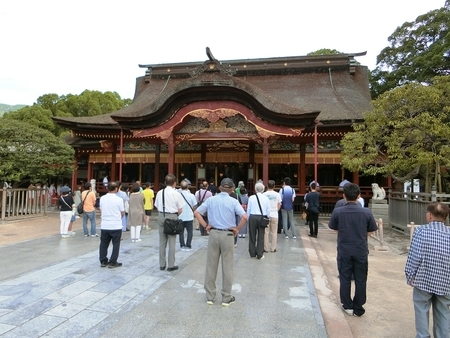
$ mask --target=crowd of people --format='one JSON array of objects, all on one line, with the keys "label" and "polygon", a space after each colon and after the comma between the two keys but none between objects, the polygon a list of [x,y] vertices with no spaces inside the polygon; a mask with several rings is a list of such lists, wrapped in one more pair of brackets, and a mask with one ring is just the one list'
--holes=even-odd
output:
[{"label": "crowd of people", "polygon": [[[206,293],[206,303],[212,305],[217,298],[216,284],[219,262],[222,266],[221,305],[228,306],[236,301],[232,291],[234,272],[234,250],[238,238],[248,238],[248,250],[250,258],[262,260],[267,252],[277,252],[278,217],[281,213],[284,237],[296,239],[297,234],[293,214],[293,205],[296,194],[289,177],[284,178],[282,188],[277,193],[274,180],[267,181],[267,188],[260,179],[254,186],[255,195],[249,195],[243,182],[239,182],[237,188],[231,178],[224,178],[214,192],[210,190],[210,183],[204,181],[193,195],[190,190],[191,183],[187,178],[181,181],[178,189],[175,175],[168,174],[165,179],[165,187],[159,190],[155,197],[150,183],[142,185],[137,181],[130,186],[119,182],[107,182],[108,193],[100,198],[101,226],[99,257],[101,267],[115,268],[122,265],[118,260],[123,231],[131,230],[131,242],[141,242],[140,234],[143,229],[148,228],[152,210],[156,208],[159,237],[159,264],[161,270],[173,271],[178,269],[175,254],[178,240],[181,251],[192,251],[194,220],[197,224],[202,236],[209,236],[208,243],[204,286]],[[427,336],[429,327],[429,311],[433,307],[433,331],[435,336],[448,336],[450,327],[450,231],[445,223],[450,211],[447,204],[434,202],[428,205],[427,220],[429,224],[418,227],[414,233],[405,269],[406,282],[414,288],[413,296],[417,336]],[[364,315],[365,311],[369,248],[367,236],[378,229],[372,213],[361,200],[361,192],[358,186],[346,180],[340,186],[344,197],[337,202],[329,220],[328,228],[337,231],[337,264],[340,286],[340,300],[345,314],[358,317]],[[91,221],[90,236],[97,236],[95,220],[95,194],[90,194],[92,187],[86,182],[84,192],[72,194],[69,187],[60,187],[61,222],[60,229],[62,238],[70,237],[77,203],[83,202],[83,228],[85,236],[89,236],[87,221]],[[313,180],[304,199],[304,206],[308,214],[309,237],[318,238],[318,218],[321,210],[319,184]],[[183,226],[183,232],[176,235],[164,233],[165,219],[180,219]],[[108,247],[112,242],[113,248],[110,258],[107,257]],[[267,225],[262,221],[268,219]]]}]

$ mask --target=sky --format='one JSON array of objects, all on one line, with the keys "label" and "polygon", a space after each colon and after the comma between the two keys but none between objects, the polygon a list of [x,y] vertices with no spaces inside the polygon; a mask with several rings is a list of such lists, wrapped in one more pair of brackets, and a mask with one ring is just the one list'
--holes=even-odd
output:
[{"label": "sky", "polygon": [[445,0],[380,0],[376,1],[336,0],[289,0],[285,1],[255,0],[230,0],[224,1],[182,0],[1,0],[0,13],[0,103],[33,105],[39,96],[52,93],[60,95],[79,94],[85,90],[115,91],[123,98],[133,98],[136,78],[145,75],[145,69],[137,65],[185,62],[202,62],[207,60],[206,47],[210,47],[212,53],[218,61],[226,60],[300,56],[324,48],[335,49],[344,53],[368,52],[366,56],[358,57],[357,61],[371,69],[375,69],[377,56],[388,44],[388,37],[405,22],[414,21],[420,15],[444,6]]}]

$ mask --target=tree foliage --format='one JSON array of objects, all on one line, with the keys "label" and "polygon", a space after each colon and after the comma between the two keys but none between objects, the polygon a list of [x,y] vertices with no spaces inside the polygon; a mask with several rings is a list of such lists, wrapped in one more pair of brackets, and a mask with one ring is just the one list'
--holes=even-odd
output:
[{"label": "tree foliage", "polygon": [[395,30],[393,34],[388,38],[389,46],[383,49],[377,57],[377,66],[371,74],[370,80],[372,96],[374,98],[391,89],[409,83],[416,82],[425,84],[429,84],[435,76],[450,75],[450,3],[448,0],[443,8],[434,10],[420,16],[413,22],[406,22]]},{"label": "tree foliage", "polygon": [[51,118],[55,116],[64,117],[94,116],[113,112],[131,104],[132,100],[128,99],[122,99],[118,93],[114,92],[105,92],[85,90],[79,95],[70,94],[61,96],[53,93],[43,95],[38,98],[36,103],[32,106],[27,106],[16,111],[4,114],[3,118],[10,120],[26,121],[51,132],[58,137],[64,130],[55,124]]},{"label": "tree foliage", "polygon": [[324,49],[320,49],[313,52],[308,53],[307,56],[311,56],[326,55],[332,55],[343,54],[343,53],[336,50],[337,49],[332,49],[322,48]]},{"label": "tree foliage", "polygon": [[399,87],[383,94],[373,102],[374,110],[364,114],[364,123],[353,124],[354,132],[346,134],[342,140],[342,163],[344,167],[352,171],[360,171],[366,175],[373,175],[380,174],[391,177],[400,182],[417,177],[421,174],[427,178],[427,173],[433,173],[434,184],[439,184],[442,167],[450,167],[450,144],[448,140],[450,133],[449,113],[450,107],[448,95],[450,91],[450,76],[435,78],[431,85],[425,85],[413,83]]},{"label": "tree foliage", "polygon": [[74,150],[61,139],[55,136],[50,132],[32,124],[10,118],[7,123],[0,123],[0,179],[8,181],[20,182],[27,179],[34,181],[44,181],[48,178],[73,172]]}]

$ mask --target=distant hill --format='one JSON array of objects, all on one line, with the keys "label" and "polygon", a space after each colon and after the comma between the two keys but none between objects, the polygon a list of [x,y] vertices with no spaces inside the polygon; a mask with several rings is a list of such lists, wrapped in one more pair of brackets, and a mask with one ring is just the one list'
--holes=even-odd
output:
[{"label": "distant hill", "polygon": [[27,105],[12,105],[4,104],[0,103],[0,116],[2,116],[5,112],[9,112],[17,110],[22,108],[26,106]]}]

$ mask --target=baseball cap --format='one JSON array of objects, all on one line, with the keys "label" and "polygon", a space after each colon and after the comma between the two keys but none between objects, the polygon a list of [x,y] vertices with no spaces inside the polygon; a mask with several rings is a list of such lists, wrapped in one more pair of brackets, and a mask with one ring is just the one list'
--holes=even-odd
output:
[{"label": "baseball cap", "polygon": [[221,182],[221,187],[227,188],[231,188],[234,187],[234,183],[232,179],[228,178],[224,178]]},{"label": "baseball cap", "polygon": [[184,181],[189,185],[191,185],[191,181],[189,179],[186,178],[182,180]]},{"label": "baseball cap", "polygon": [[67,193],[71,191],[71,189],[67,186],[63,186],[60,191],[62,192],[60,193]]}]

